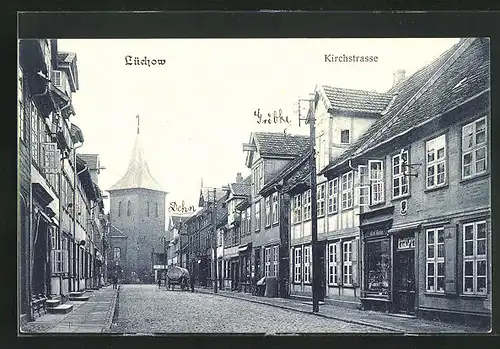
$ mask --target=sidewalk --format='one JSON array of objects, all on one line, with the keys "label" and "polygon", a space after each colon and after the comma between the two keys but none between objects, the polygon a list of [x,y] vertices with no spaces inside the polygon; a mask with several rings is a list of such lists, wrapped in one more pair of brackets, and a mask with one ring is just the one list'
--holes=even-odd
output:
[{"label": "sidewalk", "polygon": [[[272,306],[284,309],[292,310],[360,325],[364,325],[380,329],[385,330],[389,333],[410,334],[453,333],[487,333],[486,330],[468,326],[428,320],[409,316],[404,316],[373,311],[366,311],[328,304],[321,304],[319,308],[319,313],[312,313],[312,301],[305,301],[281,298],[271,298],[254,296],[250,294],[232,291],[222,291],[218,290],[218,295]],[[213,289],[195,288],[195,292],[213,294]]]},{"label": "sidewalk", "polygon": [[118,291],[111,286],[108,286],[85,294],[89,295],[89,301],[69,301],[65,304],[73,304],[73,310],[66,314],[46,314],[23,326],[21,332],[26,334],[35,333],[97,333],[106,332],[110,328],[117,298]]}]

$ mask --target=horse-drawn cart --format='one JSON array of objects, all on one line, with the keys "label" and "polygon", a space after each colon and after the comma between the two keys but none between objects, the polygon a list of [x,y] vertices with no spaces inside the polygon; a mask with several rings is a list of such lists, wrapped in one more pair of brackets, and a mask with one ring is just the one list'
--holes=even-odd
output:
[{"label": "horse-drawn cart", "polygon": [[188,290],[189,286],[190,275],[188,270],[184,268],[177,266],[171,266],[167,271],[167,283],[168,289],[175,289],[175,285],[179,285],[182,290]]}]

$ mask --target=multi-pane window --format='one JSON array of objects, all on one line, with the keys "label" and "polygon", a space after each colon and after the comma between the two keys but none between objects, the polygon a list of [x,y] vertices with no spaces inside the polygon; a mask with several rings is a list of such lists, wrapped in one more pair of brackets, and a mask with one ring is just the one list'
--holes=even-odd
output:
[{"label": "multi-pane window", "polygon": [[271,276],[271,249],[270,247],[264,249],[265,268],[265,276]]},{"label": "multi-pane window", "polygon": [[302,262],[301,258],[301,254],[302,250],[301,247],[299,247],[294,249],[294,282],[301,282],[301,264]]},{"label": "multi-pane window", "polygon": [[305,246],[304,249],[304,272],[303,279],[304,283],[310,283],[311,281],[311,264],[312,266],[311,259],[311,246]]},{"label": "multi-pane window", "polygon": [[246,230],[247,234],[251,232],[251,211],[250,213],[251,208],[249,206],[246,210],[246,222],[247,220],[246,226]]},{"label": "multi-pane window", "polygon": [[311,191],[310,189],[303,193],[304,197],[304,211],[303,216],[304,220],[310,219],[311,217]]},{"label": "multi-pane window", "polygon": [[486,117],[482,118],[462,127],[462,177],[466,178],[486,172],[487,166],[487,128]]},{"label": "multi-pane window", "polygon": [[18,67],[18,111],[19,133],[19,137],[23,142],[24,140],[25,128],[25,114],[23,97],[23,75],[22,70]]},{"label": "multi-pane window", "polygon": [[332,243],[328,245],[328,284],[330,285],[334,285],[338,284],[338,276],[339,278],[338,267],[339,267],[337,262],[338,260],[339,250],[340,244],[338,243]]},{"label": "multi-pane window", "polygon": [[339,179],[335,178],[331,180],[330,179],[328,186],[328,213],[331,214],[337,212],[338,208],[338,180]]},{"label": "multi-pane window", "polygon": [[445,184],[446,180],[446,139],[444,134],[427,142],[426,143],[426,188],[432,188],[437,187]]},{"label": "multi-pane window", "polygon": [[263,164],[259,164],[255,169],[253,174],[254,180],[254,195],[257,196],[262,187],[263,181]]},{"label": "multi-pane window", "polygon": [[360,165],[359,167],[358,165],[358,177],[359,185],[358,189],[359,193],[358,192],[359,204],[361,206],[366,206],[370,204],[370,184],[368,171],[368,167],[364,165]]},{"label": "multi-pane window", "polygon": [[351,208],[353,205],[353,173],[351,170],[350,172],[343,174],[341,178],[342,194],[342,208],[343,210]]},{"label": "multi-pane window", "polygon": [[279,267],[279,245],[273,247],[273,276],[278,277]]},{"label": "multi-pane window", "polygon": [[321,183],[317,188],[317,216],[319,217],[324,216],[325,212],[325,187],[326,183]]},{"label": "multi-pane window", "polygon": [[444,228],[436,228],[434,229],[428,229],[426,232],[427,236],[426,267],[426,290],[430,292],[444,292],[445,283],[444,282]]},{"label": "multi-pane window", "polygon": [[131,214],[131,203],[129,200],[127,203],[127,216],[130,216]]},{"label": "multi-pane window", "polygon": [[384,192],[383,169],[383,162],[379,160],[370,160],[368,165],[369,167],[369,176],[371,188],[371,205],[380,203],[384,201]]},{"label": "multi-pane window", "polygon": [[257,201],[255,205],[255,223],[256,221],[255,231],[259,231],[260,229],[261,222],[260,211],[261,201]]},{"label": "multi-pane window", "polygon": [[408,152],[406,149],[403,153],[393,156],[392,161],[392,168],[393,190],[393,198],[396,198],[407,195],[409,192],[409,185],[408,178],[405,174],[405,170],[404,165],[406,165],[408,161]]},{"label": "multi-pane window", "polygon": [[299,195],[295,195],[293,199],[293,212],[292,217],[293,215],[292,221],[293,223],[297,223],[301,221],[302,219],[302,211],[301,194],[297,194]]},{"label": "multi-pane window", "polygon": [[487,230],[485,221],[463,224],[464,253],[463,266],[463,294],[486,294],[487,290],[487,269],[486,265],[487,261],[487,242],[486,238]]},{"label": "multi-pane window", "polygon": [[271,225],[271,196],[267,196],[265,199],[265,223],[266,227]]},{"label": "multi-pane window", "polygon": [[352,285],[352,241],[348,241],[343,243],[343,284],[346,285]]},{"label": "multi-pane window", "polygon": [[121,253],[121,251],[119,247],[115,247],[113,250],[113,258],[114,260],[119,259],[120,259]]},{"label": "multi-pane window", "polygon": [[344,144],[349,144],[350,142],[350,131],[347,129],[343,130],[341,130],[341,143]]},{"label": "multi-pane window", "polygon": [[247,223],[246,214],[246,210],[243,210],[241,214],[241,229],[244,235],[247,231]]},{"label": "multi-pane window", "polygon": [[278,223],[279,217],[279,211],[278,198],[278,193],[276,192],[272,194],[272,222],[274,223]]}]

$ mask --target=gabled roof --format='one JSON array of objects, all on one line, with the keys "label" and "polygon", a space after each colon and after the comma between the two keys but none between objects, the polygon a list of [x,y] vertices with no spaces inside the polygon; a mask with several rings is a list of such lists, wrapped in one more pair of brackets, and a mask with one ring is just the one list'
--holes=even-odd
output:
[{"label": "gabled roof", "polygon": [[127,238],[128,236],[122,231],[118,228],[112,224],[110,224],[110,237],[115,238]]},{"label": "gabled roof", "polygon": [[[360,155],[374,147],[379,147],[381,143],[393,138],[402,132],[406,132],[423,122],[432,118],[474,94],[489,86],[489,55],[486,51],[486,46],[481,39],[461,39],[458,43],[428,65],[424,67],[405,80],[389,90],[389,94],[394,92],[397,96],[389,110],[366,131],[361,137],[336,159],[320,172],[323,173],[344,164],[347,160]],[[451,93],[452,87],[465,77],[469,77],[469,85],[464,87],[460,93]]]},{"label": "gabled roof", "polygon": [[229,187],[233,196],[241,196],[245,197],[251,195],[251,175],[248,175],[242,182],[238,183],[231,183],[230,182]]},{"label": "gabled roof", "polygon": [[262,157],[271,156],[285,156],[294,157],[302,154],[309,148],[309,136],[295,135],[282,133],[262,132],[254,132],[253,136],[258,152]]},{"label": "gabled roof", "polygon": [[143,150],[140,139],[140,135],[138,133],[134,146],[128,168],[125,174],[116,184],[111,187],[108,191],[127,189],[138,189],[140,188],[163,192],[166,192],[158,182],[151,175]]},{"label": "gabled roof", "polygon": [[347,111],[380,114],[384,110],[392,98],[392,94],[352,89],[339,88],[323,85],[322,88],[329,102],[329,108],[340,111]]},{"label": "gabled roof", "polygon": [[[213,202],[213,196],[214,198],[213,192],[213,188],[201,188],[200,190],[199,207],[203,207],[206,203]],[[218,202],[226,197],[227,193],[226,189],[220,188],[216,188],[216,201]]]}]

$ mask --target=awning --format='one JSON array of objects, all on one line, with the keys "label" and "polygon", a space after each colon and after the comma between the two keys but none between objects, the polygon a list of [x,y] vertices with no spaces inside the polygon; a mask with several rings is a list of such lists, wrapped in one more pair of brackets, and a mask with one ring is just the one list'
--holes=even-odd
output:
[{"label": "awning", "polygon": [[250,245],[250,243],[247,244],[242,246],[239,246],[238,248],[238,252],[242,252],[247,251]]},{"label": "awning", "polygon": [[421,224],[420,222],[415,222],[417,223],[410,223],[399,225],[388,230],[389,235],[390,234],[407,230],[412,230],[417,229],[419,228]]}]

